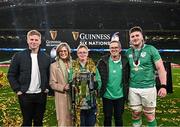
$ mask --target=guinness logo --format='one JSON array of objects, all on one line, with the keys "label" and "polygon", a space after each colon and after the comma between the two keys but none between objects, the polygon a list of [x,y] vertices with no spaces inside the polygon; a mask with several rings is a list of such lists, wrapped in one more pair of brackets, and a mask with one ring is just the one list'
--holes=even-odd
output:
[{"label": "guinness logo", "polygon": [[49,33],[50,31],[50,35],[53,41],[54,40],[55,40],[57,36],[57,31],[55,30],[50,30]]},{"label": "guinness logo", "polygon": [[72,32],[73,37],[76,42],[79,36],[79,32]]}]

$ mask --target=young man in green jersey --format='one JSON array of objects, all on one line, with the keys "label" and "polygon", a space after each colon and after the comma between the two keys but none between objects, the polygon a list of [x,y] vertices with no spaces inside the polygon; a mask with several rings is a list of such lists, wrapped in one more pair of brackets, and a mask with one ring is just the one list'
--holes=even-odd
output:
[{"label": "young man in green jersey", "polygon": [[[167,93],[166,90],[166,72],[161,57],[156,48],[150,45],[145,44],[144,38],[143,35],[142,30],[139,26],[135,26],[129,30],[129,33],[131,48],[127,50],[127,56],[129,61],[130,67],[130,71],[129,94],[128,96],[130,108],[132,109],[132,123],[134,127],[138,127],[142,125],[141,117],[143,111],[148,123],[148,126],[157,126],[157,123],[155,117],[155,111],[157,94],[161,97],[165,97]],[[161,87],[159,91],[157,93],[156,89],[155,74],[155,69],[157,70],[159,77],[161,85]]]}]

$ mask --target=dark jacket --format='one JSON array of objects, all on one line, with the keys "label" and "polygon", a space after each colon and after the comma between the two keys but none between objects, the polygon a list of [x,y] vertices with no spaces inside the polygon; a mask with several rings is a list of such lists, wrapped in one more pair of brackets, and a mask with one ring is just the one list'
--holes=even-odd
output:
[{"label": "dark jacket", "polygon": [[[108,82],[109,72],[109,61],[108,63],[110,55],[106,55],[102,57],[98,62],[97,67],[99,71],[101,77],[102,85],[100,91],[100,96],[103,97],[103,96],[106,91],[106,87]],[[127,98],[128,89],[129,75],[129,69],[128,58],[127,60],[126,56],[121,56],[122,64],[122,68],[123,68],[122,72],[122,76],[123,90],[124,96],[126,100]]]},{"label": "dark jacket", "polygon": [[[13,90],[13,91],[18,92],[18,91],[25,92],[27,91],[30,85],[31,77],[31,65],[32,63],[30,54],[31,52],[32,51],[28,49],[14,55],[12,59],[8,73],[8,79],[11,86]],[[42,91],[44,91],[49,88],[49,69],[51,61],[49,56],[43,52],[39,51],[37,56],[38,60],[39,69],[40,73],[41,83],[40,87]]]}]

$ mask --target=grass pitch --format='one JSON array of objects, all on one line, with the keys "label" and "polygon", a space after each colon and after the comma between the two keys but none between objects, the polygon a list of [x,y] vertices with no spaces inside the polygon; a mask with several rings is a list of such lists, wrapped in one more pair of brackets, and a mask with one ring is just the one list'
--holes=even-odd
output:
[{"label": "grass pitch", "polygon": [[[172,70],[173,84],[173,93],[169,94],[164,98],[160,99],[159,97],[157,103],[156,115],[158,126],[179,126],[180,124],[180,114],[179,116],[180,108],[180,68],[173,68]],[[20,126],[22,122],[22,118],[19,106],[16,95],[15,94],[8,85],[7,85],[0,88],[0,126]],[[56,120],[55,108],[54,103],[54,97],[49,95],[47,103],[47,108],[44,119],[44,126],[55,126],[57,125]],[[131,116],[130,111],[127,105],[125,106],[124,119],[124,125],[127,126],[131,126]],[[102,105],[100,104],[98,108],[99,109],[97,123],[98,127],[103,125],[103,122]],[[1,67],[0,72],[7,72],[7,68],[2,68]],[[146,125],[145,119],[143,117],[143,125]]]}]

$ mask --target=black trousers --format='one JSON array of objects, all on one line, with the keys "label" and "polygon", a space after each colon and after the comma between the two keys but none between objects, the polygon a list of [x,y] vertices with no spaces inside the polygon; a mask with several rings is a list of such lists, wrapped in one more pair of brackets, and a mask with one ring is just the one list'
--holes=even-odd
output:
[{"label": "black trousers", "polygon": [[23,118],[23,121],[22,126],[42,126],[43,124],[43,118],[46,107],[47,95],[46,93],[29,94],[23,93],[23,94],[18,96],[19,100],[19,102]]},{"label": "black trousers", "polygon": [[115,127],[116,126],[123,126],[123,120],[122,116],[124,111],[124,98],[121,98],[113,100],[105,98],[102,98],[103,102],[103,106],[104,120],[104,126],[111,126],[112,124],[112,116],[114,112]]}]

